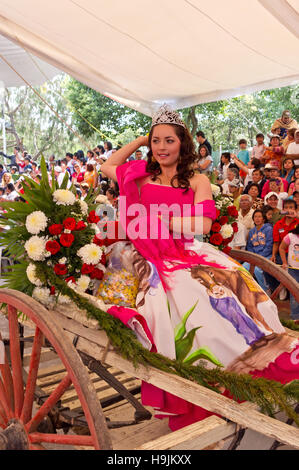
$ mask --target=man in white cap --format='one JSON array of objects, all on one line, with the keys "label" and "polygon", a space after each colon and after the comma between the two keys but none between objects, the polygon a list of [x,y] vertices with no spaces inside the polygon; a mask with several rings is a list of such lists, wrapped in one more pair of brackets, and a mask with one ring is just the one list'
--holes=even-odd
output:
[{"label": "man in white cap", "polygon": [[291,142],[288,147],[287,150],[287,154],[286,152],[287,157],[293,159],[295,165],[299,165],[299,130],[298,128],[295,132],[294,137],[294,142]]},{"label": "man in white cap", "polygon": [[270,163],[265,166],[266,171],[268,168],[270,171],[270,179],[264,184],[261,196],[264,199],[266,195],[270,192],[270,180],[274,179],[277,180],[278,184],[282,184],[283,186],[283,191],[281,192],[287,192],[289,184],[288,183],[284,178],[280,177],[280,171],[278,167]]}]

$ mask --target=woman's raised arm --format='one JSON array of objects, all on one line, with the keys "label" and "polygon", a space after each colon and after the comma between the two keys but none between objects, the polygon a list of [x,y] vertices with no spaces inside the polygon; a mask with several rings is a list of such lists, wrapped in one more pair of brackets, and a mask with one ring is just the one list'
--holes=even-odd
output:
[{"label": "woman's raised arm", "polygon": [[116,171],[117,167],[125,163],[128,157],[129,157],[140,147],[148,145],[148,138],[146,135],[145,137],[141,136],[126,145],[111,155],[107,161],[101,165],[101,172],[107,177],[115,181],[117,181]]}]

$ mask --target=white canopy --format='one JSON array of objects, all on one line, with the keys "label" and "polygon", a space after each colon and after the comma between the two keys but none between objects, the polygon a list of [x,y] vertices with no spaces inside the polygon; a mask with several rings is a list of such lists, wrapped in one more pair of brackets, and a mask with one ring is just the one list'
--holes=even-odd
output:
[{"label": "white canopy", "polygon": [[266,89],[289,85],[299,82],[299,0],[52,0],[48,2],[39,0],[0,0],[0,33],[48,63],[62,70],[101,93],[149,115],[163,102],[168,102],[176,108],[180,108]]},{"label": "white canopy", "polygon": [[16,87],[26,85],[23,79],[17,74],[19,74],[31,85],[39,85],[52,78],[61,72],[51,65],[39,59],[23,49],[23,48],[12,42],[5,37],[0,35],[0,82],[2,86],[9,87]]}]

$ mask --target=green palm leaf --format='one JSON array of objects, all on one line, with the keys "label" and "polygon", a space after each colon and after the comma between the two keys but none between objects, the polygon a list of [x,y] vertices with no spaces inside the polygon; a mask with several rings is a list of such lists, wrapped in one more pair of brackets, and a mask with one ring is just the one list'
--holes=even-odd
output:
[{"label": "green palm leaf", "polygon": [[180,339],[175,342],[176,358],[178,360],[183,361],[184,359],[188,354],[192,348],[194,339],[196,332],[200,327],[196,327],[188,332],[188,333],[184,338]]},{"label": "green palm leaf", "polygon": [[186,364],[192,364],[198,360],[203,359],[207,360],[220,367],[224,367],[223,365],[211,351],[206,347],[202,347],[194,352],[186,358],[183,362]]},{"label": "green palm leaf", "polygon": [[174,333],[175,337],[175,341],[177,341],[183,338],[186,333],[186,323],[189,317],[192,313],[196,307],[198,303],[198,300],[195,305],[189,309],[183,317],[181,322],[175,327]]}]

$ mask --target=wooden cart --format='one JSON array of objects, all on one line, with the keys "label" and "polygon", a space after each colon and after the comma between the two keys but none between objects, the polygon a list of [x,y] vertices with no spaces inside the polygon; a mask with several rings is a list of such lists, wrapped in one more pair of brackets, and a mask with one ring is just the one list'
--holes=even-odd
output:
[{"label": "wooden cart", "polygon": [[[122,371],[130,376],[150,383],[221,416],[213,416],[175,432],[167,434],[149,442],[145,442],[136,448],[145,450],[188,449],[202,449],[228,438],[233,438],[229,449],[236,449],[246,429],[254,430],[275,440],[272,449],[276,449],[281,442],[299,450],[299,430],[291,425],[290,421],[285,423],[261,414],[252,403],[244,403],[240,404],[206,388],[177,376],[165,373],[152,367],[141,366],[135,369],[133,364],[122,358],[112,347],[104,331],[99,329],[97,322],[86,318],[84,312],[64,307],[54,311],[48,311],[36,301],[22,293],[8,289],[0,289],[0,302],[6,304],[9,327],[9,340],[7,348],[0,340],[0,429],[0,449],[42,449],[48,444],[99,449],[112,449],[112,444],[109,426],[87,369],[109,379],[108,364]],[[43,392],[37,386],[37,378],[42,360],[47,353],[55,351],[63,365],[59,381],[46,396],[42,396]],[[298,284],[283,270],[260,256],[234,250],[232,254],[236,260],[249,262],[262,268],[272,274],[299,300]],[[25,374],[22,361],[22,338],[20,334],[20,312],[26,316],[35,328],[30,353],[28,370]],[[128,394],[123,384],[112,379],[112,386],[135,406],[135,422],[152,417],[138,402]],[[71,410],[61,408],[61,401],[63,396],[71,386],[75,389],[77,398],[80,402],[80,413],[71,414]],[[59,434],[55,429],[47,427],[47,420],[58,413],[70,432]],[[77,434],[72,430],[81,427],[88,426],[88,434]],[[299,337],[299,333],[289,332],[295,337]]]}]

